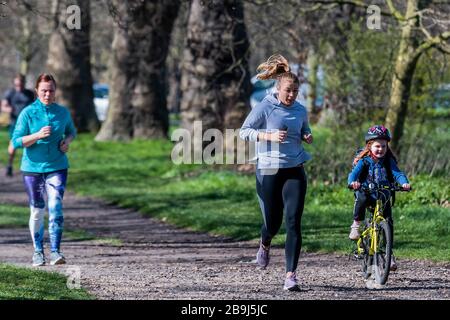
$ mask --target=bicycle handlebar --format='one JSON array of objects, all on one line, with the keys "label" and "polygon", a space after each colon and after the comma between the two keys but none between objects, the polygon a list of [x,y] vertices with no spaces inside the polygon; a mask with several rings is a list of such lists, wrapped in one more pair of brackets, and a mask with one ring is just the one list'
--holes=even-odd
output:
[{"label": "bicycle handlebar", "polygon": [[408,190],[407,190],[397,184],[381,185],[382,184],[370,183],[366,185],[361,184],[360,188],[356,189],[356,190],[351,187],[351,185],[348,186],[348,188],[354,191],[360,190],[365,192],[369,192],[370,193],[382,190],[397,191],[404,192],[408,192],[412,190],[412,187]]}]

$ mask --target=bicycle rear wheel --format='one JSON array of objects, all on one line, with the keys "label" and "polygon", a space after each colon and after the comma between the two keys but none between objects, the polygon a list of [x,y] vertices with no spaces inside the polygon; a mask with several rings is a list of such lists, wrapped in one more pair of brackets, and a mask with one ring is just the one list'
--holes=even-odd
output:
[{"label": "bicycle rear wheel", "polygon": [[378,225],[377,236],[377,244],[376,251],[374,257],[374,267],[375,279],[378,284],[384,285],[387,281],[389,275],[391,259],[392,251],[392,242],[391,231],[387,222],[388,221],[383,221]]}]

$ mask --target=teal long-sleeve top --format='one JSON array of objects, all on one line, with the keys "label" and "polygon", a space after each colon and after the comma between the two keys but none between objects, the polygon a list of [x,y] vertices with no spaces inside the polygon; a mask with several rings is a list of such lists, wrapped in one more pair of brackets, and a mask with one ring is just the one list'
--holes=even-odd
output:
[{"label": "teal long-sleeve top", "polygon": [[[24,147],[21,165],[21,171],[26,172],[43,173],[67,169],[69,164],[66,154],[61,151],[59,147],[61,141],[68,136],[76,137],[76,130],[72,119],[68,109],[55,103],[46,106],[37,98],[33,103],[26,107],[19,115],[13,135],[12,139],[13,147],[16,149]],[[51,126],[51,133],[48,137],[38,140],[32,145],[28,147],[23,146],[22,137],[38,132],[43,126]]]}]

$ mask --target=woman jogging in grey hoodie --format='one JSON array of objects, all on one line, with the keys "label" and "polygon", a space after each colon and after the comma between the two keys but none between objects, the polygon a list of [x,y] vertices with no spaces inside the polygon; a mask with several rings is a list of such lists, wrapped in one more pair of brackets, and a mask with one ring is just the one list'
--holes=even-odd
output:
[{"label": "woman jogging in grey hoodie", "polygon": [[271,241],[278,232],[282,222],[284,210],[287,236],[285,248],[286,262],[286,276],[284,286],[285,290],[295,291],[299,289],[296,273],[302,242],[301,231],[301,222],[307,185],[306,177],[303,164],[312,157],[303,149],[302,140],[309,144],[313,141],[309,126],[306,108],[296,101],[299,90],[299,78],[291,72],[287,60],[280,55],[273,55],[264,63],[259,66],[257,70],[262,72],[258,75],[258,79],[277,79],[277,93],[267,95],[248,115],[240,130],[240,138],[249,141],[256,141],[257,158],[256,181],[257,193],[264,221],[261,230],[261,236],[260,247],[256,255],[258,265],[265,269],[269,262],[269,252]]}]

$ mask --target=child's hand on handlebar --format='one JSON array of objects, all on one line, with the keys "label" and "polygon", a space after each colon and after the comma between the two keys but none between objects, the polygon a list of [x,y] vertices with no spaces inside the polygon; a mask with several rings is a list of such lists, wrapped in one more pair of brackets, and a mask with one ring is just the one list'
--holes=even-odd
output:
[{"label": "child's hand on handlebar", "polygon": [[361,187],[361,183],[357,181],[353,181],[350,185],[352,189],[356,190],[360,188]]},{"label": "child's hand on handlebar", "polygon": [[406,183],[407,184],[402,184],[402,188],[405,190],[409,191],[411,188],[410,184]]},{"label": "child's hand on handlebar", "polygon": [[303,139],[306,143],[311,144],[313,141],[313,137],[311,133],[309,133],[304,135],[303,134],[302,141]]}]

